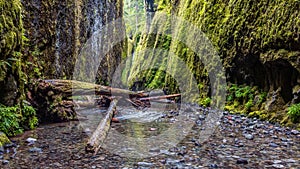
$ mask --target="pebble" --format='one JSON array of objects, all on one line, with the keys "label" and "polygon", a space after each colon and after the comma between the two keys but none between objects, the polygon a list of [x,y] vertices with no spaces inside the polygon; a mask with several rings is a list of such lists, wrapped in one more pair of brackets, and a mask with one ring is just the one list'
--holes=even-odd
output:
[{"label": "pebble", "polygon": [[206,117],[203,115],[199,115],[199,120],[205,120]]},{"label": "pebble", "polygon": [[138,162],[138,165],[141,166],[145,167],[149,167],[153,166],[153,163],[143,162]]},{"label": "pebble", "polygon": [[218,165],[216,164],[211,164],[210,163],[209,168],[218,168]]},{"label": "pebble", "polygon": [[275,148],[279,146],[275,143],[270,143],[269,145],[270,147],[274,147]]},{"label": "pebble", "polygon": [[6,165],[10,162],[7,160],[3,160],[2,163],[4,165]]},{"label": "pebble", "polygon": [[26,141],[27,143],[31,143],[32,144],[36,142],[38,140],[34,138],[27,138]]},{"label": "pebble", "polygon": [[42,151],[42,149],[41,148],[33,147],[34,148],[30,148],[29,151],[31,153],[38,152],[36,153],[41,153]]},{"label": "pebble", "polygon": [[288,159],[284,160],[286,163],[296,163],[296,160],[292,159]]},{"label": "pebble", "polygon": [[279,164],[283,162],[280,160],[274,160],[273,163],[275,164]]},{"label": "pebble", "polygon": [[244,137],[249,140],[253,140],[254,138],[254,136],[250,134],[245,134]]},{"label": "pebble", "polygon": [[236,163],[239,164],[248,164],[248,160],[243,158],[239,158],[241,159],[238,159]]},{"label": "pebble", "polygon": [[300,132],[296,130],[293,130],[292,129],[291,134],[296,135],[300,134]]},{"label": "pebble", "polygon": [[5,143],[4,148],[7,148],[5,149],[15,147],[18,146],[14,143],[8,143],[10,144],[6,144]]},{"label": "pebble", "polygon": [[273,164],[272,167],[277,168],[285,168],[285,166],[281,164]]}]

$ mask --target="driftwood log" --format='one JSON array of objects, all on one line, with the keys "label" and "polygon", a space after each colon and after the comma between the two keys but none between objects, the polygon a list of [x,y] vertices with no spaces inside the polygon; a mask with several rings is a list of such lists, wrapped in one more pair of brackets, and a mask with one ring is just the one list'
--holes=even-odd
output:
[{"label": "driftwood log", "polygon": [[88,141],[85,150],[87,151],[85,152],[90,152],[96,154],[99,150],[105,139],[110,128],[112,118],[118,101],[117,99],[113,99],[111,103],[109,108],[108,108],[106,116],[100,122],[98,126]]},{"label": "driftwood log", "polygon": [[99,95],[112,95],[117,96],[128,95],[132,97],[146,97],[149,95],[146,93],[140,92],[136,92],[124,89],[114,88],[108,86],[104,86],[91,83],[83,82],[72,80],[65,80],[54,79],[50,80],[45,80],[44,82],[48,83],[52,86],[54,90],[59,91],[66,97],[69,97],[79,95],[94,95],[92,94]]}]

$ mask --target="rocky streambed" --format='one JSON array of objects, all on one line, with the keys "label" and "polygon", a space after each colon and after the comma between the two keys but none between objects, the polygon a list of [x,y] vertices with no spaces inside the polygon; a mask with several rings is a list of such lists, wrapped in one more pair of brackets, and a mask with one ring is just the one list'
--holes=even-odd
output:
[{"label": "rocky streambed", "polygon": [[[300,168],[300,132],[274,124],[253,118],[248,118],[242,115],[233,115],[223,111],[218,125],[212,134],[205,140],[200,143],[201,131],[204,130],[203,124],[211,110],[195,107],[200,113],[194,114],[193,118],[196,123],[187,131],[187,135],[174,146],[163,149],[159,146],[149,149],[150,153],[157,154],[144,158],[132,158],[121,155],[112,149],[101,149],[98,154],[94,156],[90,154],[85,153],[85,144],[87,140],[90,129],[83,125],[82,120],[63,123],[50,124],[41,126],[35,130],[27,132],[20,136],[13,138],[14,143],[6,146],[0,150],[0,168],[92,168]],[[122,116],[120,123],[112,123],[112,129],[118,131],[120,135],[125,135],[137,139],[150,137],[154,135],[158,135],[163,131],[167,131],[168,125],[175,122],[178,117],[178,112],[170,111],[150,122],[139,122],[126,119]],[[105,144],[123,143],[121,139],[109,142]],[[143,145],[138,147],[143,150]],[[90,110],[89,115],[94,114]],[[28,138],[34,138],[31,142]],[[147,116],[152,118],[155,116]]]}]

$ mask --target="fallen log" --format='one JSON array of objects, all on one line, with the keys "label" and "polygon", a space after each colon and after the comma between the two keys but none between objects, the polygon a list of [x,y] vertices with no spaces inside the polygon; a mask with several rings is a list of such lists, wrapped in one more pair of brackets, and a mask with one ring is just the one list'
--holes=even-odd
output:
[{"label": "fallen log", "polygon": [[173,94],[171,95],[157,96],[151,97],[147,97],[139,98],[140,101],[149,101],[156,100],[167,99],[176,97],[180,97],[182,95],[180,94]]},{"label": "fallen log", "polygon": [[118,101],[117,99],[113,99],[111,102],[110,107],[108,108],[106,116],[100,122],[98,126],[88,141],[86,146],[85,148],[86,152],[90,152],[95,154],[94,155],[98,152],[105,139],[110,128],[112,118]]},{"label": "fallen log", "polygon": [[[82,82],[74,80],[68,80],[52,79],[50,80],[44,80],[44,82],[51,84],[54,90],[64,94],[65,97],[69,97],[79,95],[94,95],[92,94],[99,95],[109,95],[120,96],[125,95],[133,97],[147,97],[148,95],[147,93],[141,92],[136,92],[124,89],[110,87],[108,86],[104,86],[86,82]],[[42,84],[43,81],[38,82]]]}]

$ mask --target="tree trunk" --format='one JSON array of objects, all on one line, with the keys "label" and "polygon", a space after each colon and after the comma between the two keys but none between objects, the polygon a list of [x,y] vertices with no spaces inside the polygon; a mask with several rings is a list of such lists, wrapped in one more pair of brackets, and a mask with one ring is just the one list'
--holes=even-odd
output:
[{"label": "tree trunk", "polygon": [[88,152],[91,152],[95,154],[98,152],[105,139],[110,128],[111,122],[118,100],[117,99],[113,99],[115,100],[112,100],[110,106],[107,111],[107,113],[104,119],[101,120],[97,128],[93,133],[88,142],[85,149],[87,153]]}]

